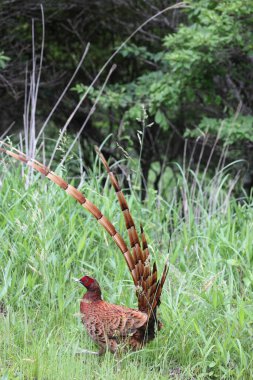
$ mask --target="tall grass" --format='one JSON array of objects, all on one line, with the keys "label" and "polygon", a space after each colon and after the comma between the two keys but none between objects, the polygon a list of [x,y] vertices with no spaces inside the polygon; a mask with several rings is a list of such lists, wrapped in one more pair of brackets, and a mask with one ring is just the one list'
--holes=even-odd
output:
[{"label": "tall grass", "polygon": [[[178,193],[184,195],[161,197],[151,190],[146,204],[140,205],[133,190],[128,195],[129,204],[136,221],[144,224],[153,258],[157,260],[160,271],[169,252],[170,266],[169,277],[164,290],[160,312],[164,327],[155,340],[141,351],[124,353],[118,358],[108,354],[102,358],[76,355],[78,347],[96,349],[86,334],[78,316],[80,298],[84,292],[70,279],[89,273],[99,280],[105,299],[111,302],[136,307],[134,287],[122,256],[118,249],[93,218],[56,186],[39,177],[29,188],[25,189],[25,179],[20,176],[21,169],[8,158],[1,167],[0,259],[1,263],[0,318],[1,355],[0,373],[3,379],[54,379],[58,378],[71,379],[85,378],[98,379],[250,379],[253,375],[252,341],[253,325],[253,277],[251,268],[253,260],[253,212],[251,203],[240,204],[227,195],[231,185],[226,171],[216,179],[208,181],[196,174],[193,191],[187,174],[183,169]],[[124,231],[124,225],[114,193],[99,173],[95,166],[87,181],[82,186],[83,193],[99,207],[116,225],[120,232]]]}]

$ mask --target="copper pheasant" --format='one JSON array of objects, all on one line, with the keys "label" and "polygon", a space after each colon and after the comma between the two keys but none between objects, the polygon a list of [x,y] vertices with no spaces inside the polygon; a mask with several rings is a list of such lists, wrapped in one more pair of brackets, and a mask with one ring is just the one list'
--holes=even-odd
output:
[{"label": "copper pheasant", "polygon": [[109,175],[112,184],[116,192],[125,221],[125,223],[128,233],[131,250],[129,250],[126,243],[110,221],[105,217],[97,207],[86,198],[81,192],[71,185],[66,182],[44,165],[35,160],[29,159],[26,155],[5,143],[0,141],[0,151],[11,156],[38,171],[63,189],[93,215],[97,220],[110,235],[117,245],[122,253],[124,257],[132,277],[136,290],[136,294],[138,301],[138,310],[110,304],[102,300],[100,286],[96,280],[88,276],[84,276],[78,281],[88,289],[80,303],[81,318],[90,336],[100,347],[100,355],[107,349],[114,353],[117,349],[119,342],[123,341],[133,349],[138,349],[155,337],[156,325],[159,330],[162,326],[156,315],[158,305],[159,307],[162,290],[168,271],[166,263],[160,280],[157,279],[157,268],[155,262],[151,268],[149,250],[143,229],[141,225],[141,244],[139,239],[133,219],[131,215],[125,198],[115,176],[111,171],[105,158],[100,151],[96,148],[98,154]]},{"label": "copper pheasant", "polygon": [[140,348],[142,343],[139,338],[138,330],[146,324],[148,318],[147,314],[134,309],[108,303],[102,300],[100,286],[96,280],[88,276],[85,276],[77,281],[86,287],[87,291],[83,297],[80,304],[80,309],[82,321],[89,335],[100,347],[99,353],[100,355],[104,353],[106,349],[113,353],[117,352],[118,344],[124,342],[133,348],[136,349]]}]

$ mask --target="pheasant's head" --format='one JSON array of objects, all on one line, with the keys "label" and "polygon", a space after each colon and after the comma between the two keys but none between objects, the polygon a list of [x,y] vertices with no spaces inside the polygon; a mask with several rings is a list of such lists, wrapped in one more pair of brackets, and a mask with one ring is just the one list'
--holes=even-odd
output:
[{"label": "pheasant's head", "polygon": [[80,283],[88,290],[95,290],[100,289],[100,287],[97,281],[94,279],[88,276],[85,276],[80,279],[74,279],[75,281]]},{"label": "pheasant's head", "polygon": [[89,303],[95,301],[99,301],[102,299],[101,296],[101,291],[100,287],[98,283],[95,279],[88,276],[85,276],[80,279],[73,279],[77,282],[81,283],[87,290],[86,294],[84,296],[82,301],[80,302],[86,302],[88,301]]}]

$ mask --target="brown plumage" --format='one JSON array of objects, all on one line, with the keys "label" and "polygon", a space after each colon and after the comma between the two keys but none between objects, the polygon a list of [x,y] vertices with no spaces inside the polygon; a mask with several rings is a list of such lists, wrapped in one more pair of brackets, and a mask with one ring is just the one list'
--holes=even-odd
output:
[{"label": "brown plumage", "polygon": [[87,291],[83,297],[80,304],[80,309],[82,321],[85,326],[88,333],[93,340],[99,345],[100,349],[99,354],[104,353],[107,347],[112,353],[116,352],[119,343],[123,342],[129,345],[134,349],[139,349],[143,343],[139,340],[138,331],[141,327],[145,326],[148,318],[147,314],[140,311],[122,306],[110,304],[102,300],[100,286],[96,280],[88,276],[85,276],[79,280],[76,280],[86,287]]},{"label": "brown plumage", "polygon": [[[101,152],[95,147],[98,154],[109,175],[112,184],[116,192],[125,221],[131,248],[129,251],[126,243],[110,221],[106,218],[96,206],[92,203],[79,191],[74,186],[70,185],[44,165],[35,160],[31,160],[21,152],[0,141],[0,151],[26,164],[41,173],[64,190],[94,216],[97,220],[110,235],[117,245],[122,253],[126,262],[136,288],[136,294],[138,301],[138,311],[120,306],[112,305],[101,300],[101,291],[97,281],[85,275],[80,281],[88,290],[81,302],[80,308],[82,315],[82,320],[86,327],[89,334],[100,346],[100,352],[102,353],[106,347],[112,352],[115,352],[118,342],[122,340],[135,349],[139,348],[145,343],[151,340],[155,337],[155,326],[161,327],[161,323],[157,319],[156,312],[160,302],[160,298],[162,290],[168,271],[166,263],[160,280],[157,279],[157,268],[155,262],[151,268],[149,250],[144,232],[141,225],[141,243],[138,236],[134,222],[129,210],[126,200],[116,178],[110,169],[107,162]],[[93,281],[89,286],[85,286],[84,279],[89,279]]]}]

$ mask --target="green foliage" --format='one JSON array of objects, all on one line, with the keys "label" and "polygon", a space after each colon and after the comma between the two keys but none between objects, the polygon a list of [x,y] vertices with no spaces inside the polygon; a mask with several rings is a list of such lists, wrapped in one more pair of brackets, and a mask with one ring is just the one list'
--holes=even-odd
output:
[{"label": "green foliage", "polygon": [[186,130],[185,135],[187,137],[192,137],[197,138],[202,133],[208,133],[214,135],[219,135],[219,137],[226,145],[230,145],[238,143],[240,144],[243,141],[249,141],[253,142],[253,136],[252,132],[253,130],[253,117],[249,115],[245,116],[240,115],[237,117],[232,117],[221,120],[221,119],[203,118],[198,127],[198,129],[190,130]]},{"label": "green foliage", "polygon": [[[234,143],[237,139],[252,137],[252,125],[250,116],[240,116],[235,123],[232,116],[235,112],[239,102],[245,103],[245,108],[250,109],[252,101],[248,86],[248,75],[251,71],[253,46],[252,33],[252,16],[253,6],[251,0],[222,1],[204,0],[190,1],[190,7],[184,10],[185,18],[177,27],[174,33],[170,33],[163,38],[163,47],[158,45],[154,48],[131,43],[121,51],[121,56],[130,61],[136,61],[137,70],[133,74],[134,79],[126,82],[126,76],[122,78],[122,82],[107,87],[105,93],[100,100],[100,105],[103,110],[113,110],[117,129],[117,123],[123,118],[125,128],[129,129],[131,133],[135,133],[136,120],[141,104],[144,104],[150,117],[161,128],[169,133],[173,131],[171,122],[178,130],[186,129],[195,130],[190,134],[194,136],[208,124],[210,133],[217,134],[222,120],[224,120],[223,136],[227,143]],[[94,90],[91,96],[91,100],[98,92]]]}]

